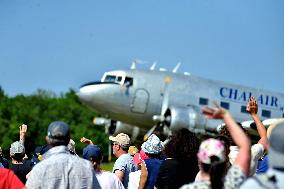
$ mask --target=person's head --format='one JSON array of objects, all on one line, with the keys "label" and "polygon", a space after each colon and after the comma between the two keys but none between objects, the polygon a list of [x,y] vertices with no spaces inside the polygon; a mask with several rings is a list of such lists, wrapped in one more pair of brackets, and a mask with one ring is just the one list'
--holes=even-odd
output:
[{"label": "person's head", "polygon": [[152,157],[159,156],[161,153],[164,147],[163,144],[158,137],[154,134],[153,134],[142,144],[141,148],[148,156]]},{"label": "person's head", "polygon": [[130,144],[130,139],[128,135],[124,133],[120,133],[114,137],[112,136],[109,137],[109,141],[110,139],[113,143],[113,154],[117,157],[118,157],[123,154],[128,153],[129,148]]},{"label": "person's head", "polygon": [[[232,137],[231,136],[230,132],[228,130],[226,125],[222,125],[218,130],[219,134],[222,135],[226,136],[229,140],[230,144],[230,146],[236,146],[236,145]],[[241,129],[245,132],[247,136],[249,136],[248,131],[243,127],[242,126],[240,123],[237,123]]]},{"label": "person's head", "polygon": [[284,169],[284,137],[283,139],[284,133],[284,122],[281,122],[275,126],[272,130],[271,134],[269,138],[269,145],[270,145],[268,153],[269,166],[273,168],[275,168]]},{"label": "person's head", "polygon": [[69,125],[62,121],[55,121],[49,124],[47,135],[46,138],[48,144],[53,147],[62,145],[67,146],[70,140],[70,132]]},{"label": "person's head", "polygon": [[21,142],[17,141],[13,143],[12,143],[10,147],[10,157],[15,160],[19,162],[23,161],[23,159],[25,155],[25,148],[23,144]]},{"label": "person's head", "polygon": [[98,146],[93,144],[90,144],[84,148],[83,151],[83,158],[88,160],[91,161],[93,165],[95,170],[97,170],[98,169],[100,164],[101,164],[102,158],[103,157],[102,154],[101,150]]},{"label": "person's head", "polygon": [[201,143],[198,153],[198,159],[201,171],[206,173],[210,175],[211,186],[212,188],[213,189],[219,188],[223,188],[223,183],[222,179],[225,174],[226,166],[226,159],[224,151],[225,149],[223,143],[219,140],[211,138],[209,138]]},{"label": "person's head", "polygon": [[179,130],[172,135],[169,140],[165,145],[164,154],[169,158],[173,158],[179,160],[187,160],[191,159],[191,160],[195,159],[197,163],[196,153],[197,154],[200,143],[199,139],[198,138],[195,133],[192,132],[187,129],[184,128]]}]

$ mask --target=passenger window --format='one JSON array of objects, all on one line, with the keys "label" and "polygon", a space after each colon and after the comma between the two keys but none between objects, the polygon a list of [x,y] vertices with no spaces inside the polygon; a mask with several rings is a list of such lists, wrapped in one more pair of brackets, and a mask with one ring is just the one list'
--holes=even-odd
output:
[{"label": "passenger window", "polygon": [[244,113],[248,113],[246,110],[246,106],[241,106],[241,112]]},{"label": "passenger window", "polygon": [[265,117],[270,118],[271,116],[271,112],[267,110],[262,110],[262,116]]},{"label": "passenger window", "polygon": [[225,102],[222,102],[221,100],[220,106],[228,110],[229,110],[229,103]]},{"label": "passenger window", "polygon": [[208,105],[208,99],[206,98],[201,98],[200,96],[199,100],[199,104],[202,105]]},{"label": "passenger window", "polygon": [[126,76],[124,83],[127,87],[134,85],[133,84],[133,78],[127,77]]}]

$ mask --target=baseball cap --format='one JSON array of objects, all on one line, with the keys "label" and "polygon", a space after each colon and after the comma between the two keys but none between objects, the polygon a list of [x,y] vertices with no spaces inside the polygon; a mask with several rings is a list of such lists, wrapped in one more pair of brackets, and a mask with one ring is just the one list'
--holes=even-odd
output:
[{"label": "baseball cap", "polygon": [[109,139],[110,140],[119,144],[120,145],[129,145],[130,143],[130,139],[128,135],[124,133],[119,133],[116,137],[110,136]]},{"label": "baseball cap", "polygon": [[70,135],[69,125],[62,121],[55,121],[51,123],[50,124],[48,128],[48,132],[47,136],[51,139],[66,140],[68,140],[69,143]]},{"label": "baseball cap", "polygon": [[225,161],[224,147],[223,143],[219,140],[211,138],[202,142],[199,148],[198,154],[197,154],[199,161],[206,164],[210,164],[214,162],[211,162],[211,157],[215,156],[216,157],[219,159],[218,162],[221,163]]},{"label": "baseball cap", "polygon": [[16,154],[24,154],[25,152],[25,148],[23,144],[21,142],[17,141],[15,143],[14,141],[11,145],[10,150],[10,155],[13,156]]},{"label": "baseball cap", "polygon": [[269,139],[269,143],[270,145],[268,155],[269,162],[269,166],[273,167],[274,168],[284,168],[284,137],[283,139],[284,133],[284,123],[282,122],[281,122],[273,128]]},{"label": "baseball cap", "polygon": [[154,134],[152,134],[148,139],[148,140],[143,143],[141,147],[143,151],[149,154],[160,154],[158,153],[162,152],[163,148],[164,148],[163,144],[158,137]]},{"label": "baseball cap", "polygon": [[102,156],[102,154],[101,150],[98,146],[93,144],[90,144],[84,148],[83,151],[83,158],[89,160],[90,158],[94,158],[100,160],[101,160]]}]

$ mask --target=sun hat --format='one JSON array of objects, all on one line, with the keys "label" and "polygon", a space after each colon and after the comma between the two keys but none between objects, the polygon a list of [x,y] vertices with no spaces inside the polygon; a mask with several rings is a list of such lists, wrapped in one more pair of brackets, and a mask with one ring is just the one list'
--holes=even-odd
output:
[{"label": "sun hat", "polygon": [[130,139],[128,135],[124,133],[119,133],[118,135],[114,137],[112,136],[109,137],[109,141],[110,140],[119,144],[120,145],[125,146],[130,144]]},{"label": "sun hat", "polygon": [[25,152],[25,148],[23,144],[21,142],[17,141],[15,143],[14,141],[11,145],[10,150],[10,155],[13,156],[16,154],[24,154]]},{"label": "sun hat", "polygon": [[217,161],[220,162],[220,163],[225,161],[224,147],[223,143],[219,140],[211,138],[202,142],[199,148],[199,151],[197,155],[200,162],[207,164],[211,164],[211,157],[215,156],[216,157],[220,160]]},{"label": "sun hat", "polygon": [[161,153],[164,147],[163,144],[158,137],[154,134],[152,134],[148,139],[148,140],[143,143],[141,147],[144,152],[150,154],[157,154]]},{"label": "sun hat", "polygon": [[284,123],[282,122],[281,122],[273,128],[271,134],[269,138],[269,145],[270,145],[268,154],[269,166],[273,167],[274,168],[284,168],[284,137],[283,139],[284,133]]}]

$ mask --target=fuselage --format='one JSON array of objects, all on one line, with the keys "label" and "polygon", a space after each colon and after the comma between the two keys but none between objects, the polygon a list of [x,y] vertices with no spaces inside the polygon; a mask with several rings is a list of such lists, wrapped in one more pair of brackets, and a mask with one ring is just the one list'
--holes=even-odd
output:
[{"label": "fuselage", "polygon": [[112,119],[120,121],[143,128],[151,128],[155,123],[153,120],[153,115],[160,115],[164,98],[167,92],[168,103],[168,107],[179,107],[186,108],[190,106],[200,108],[206,105],[212,106],[215,102],[224,108],[229,110],[236,120],[240,122],[250,119],[249,115],[246,112],[246,105],[250,96],[256,96],[259,106],[259,115],[262,119],[279,118],[284,117],[284,95],[280,93],[267,91],[224,82],[211,80],[188,74],[181,74],[151,70],[122,70],[116,71],[106,72],[100,82],[95,82],[86,84],[81,87],[78,95],[81,101],[96,111]]}]

